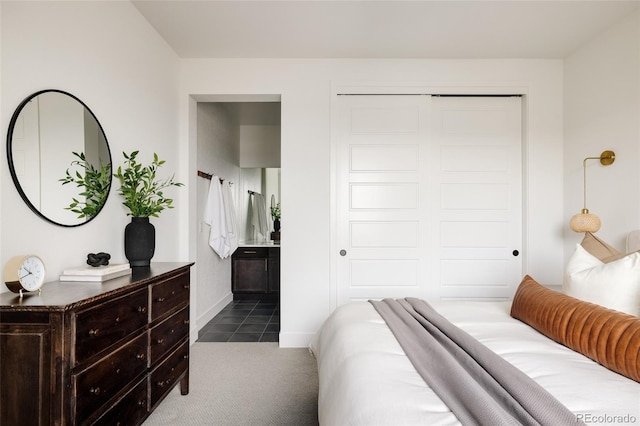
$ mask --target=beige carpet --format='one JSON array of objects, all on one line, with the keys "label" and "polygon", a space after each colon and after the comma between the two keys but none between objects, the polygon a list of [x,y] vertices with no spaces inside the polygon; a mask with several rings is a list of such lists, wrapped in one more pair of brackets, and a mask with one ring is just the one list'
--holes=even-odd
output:
[{"label": "beige carpet", "polygon": [[304,348],[279,348],[277,343],[209,343],[199,342],[191,345],[190,366],[190,393],[185,396],[180,395],[178,388],[174,389],[144,423],[145,426],[160,425],[248,425],[301,426],[318,424],[317,413],[318,380],[315,358]]}]

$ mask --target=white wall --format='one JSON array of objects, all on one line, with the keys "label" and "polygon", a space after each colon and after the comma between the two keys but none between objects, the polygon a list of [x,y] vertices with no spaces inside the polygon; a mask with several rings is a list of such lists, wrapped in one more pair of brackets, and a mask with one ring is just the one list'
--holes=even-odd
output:
[{"label": "white wall", "polygon": [[583,158],[598,156],[605,150],[613,150],[616,154],[615,163],[604,168],[597,160],[588,160],[587,165],[587,208],[601,218],[602,226],[597,235],[621,251],[625,250],[625,236],[630,230],[640,228],[640,193],[638,189],[640,182],[640,12],[636,12],[583,46],[564,60],[564,191],[566,195],[564,201],[565,214],[563,224],[565,239],[565,255],[567,260],[582,236],[571,231],[568,225],[571,216],[580,212],[583,205]]},{"label": "white wall", "polygon": [[[282,204],[286,215],[285,234],[281,247],[281,330],[280,341],[282,346],[304,346],[333,308],[332,287],[335,283],[332,270],[337,248],[332,243],[334,212],[332,208],[332,165],[333,157],[331,131],[332,92],[337,86],[347,85],[376,90],[381,86],[427,86],[467,91],[518,91],[526,94],[526,213],[525,257],[526,271],[545,284],[560,284],[562,277],[562,231],[563,227],[562,178],[562,61],[556,60],[294,60],[244,59],[199,60],[182,60],[180,99],[181,141],[195,151],[195,141],[189,131],[193,118],[193,99],[213,95],[281,95],[281,123]],[[195,168],[195,157],[182,167]]]},{"label": "white wall", "polygon": [[240,166],[244,168],[276,168],[280,167],[280,158],[281,154],[280,145],[280,126],[270,125],[242,125],[240,128]]},{"label": "white wall", "polygon": [[[156,32],[129,2],[104,2],[0,2],[1,18],[1,129],[6,132],[12,112],[24,98],[36,91],[49,88],[64,90],[80,98],[94,112],[104,129],[116,167],[122,163],[122,151],[141,150],[139,158],[146,162],[152,160],[153,151],[168,162],[160,172],[176,173],[177,180],[185,181],[178,168],[183,151],[178,146],[178,58]],[[40,254],[47,265],[47,281],[57,279],[63,269],[83,264],[89,252],[105,251],[111,253],[113,262],[124,262],[123,231],[129,219],[114,188],[101,214],[87,225],[71,228],[55,226],[41,219],[29,210],[18,194],[10,176],[6,159],[6,148],[3,142],[0,165],[1,223],[0,264],[4,265],[11,256],[26,253]],[[164,211],[158,219],[152,218],[157,234],[157,246],[154,261],[193,261],[180,253],[178,230],[182,219],[187,217],[180,211],[187,208],[188,188],[173,188],[165,194],[175,199],[176,208]]]},{"label": "white wall", "polygon": [[[197,169],[234,183],[232,189],[234,200],[238,200],[237,189],[240,185],[239,152],[239,127],[234,117],[222,103],[199,103],[197,107]],[[231,258],[221,259],[211,248],[208,243],[211,228],[203,222],[204,211],[211,181],[201,178],[197,178],[197,212],[198,222],[196,270],[196,287],[194,303],[197,317],[197,326],[201,327],[209,321],[232,300],[231,287]]]},{"label": "white wall", "polygon": [[[1,94],[2,90],[3,74],[3,59],[2,61],[3,53],[2,41],[3,27],[3,9],[0,3],[0,120],[2,120],[2,129],[5,129],[4,122],[4,103]],[[0,260],[5,259],[3,253],[3,244],[1,243],[3,239],[2,226],[0,226]],[[2,182],[5,175],[3,171],[0,175],[0,200],[3,200],[3,186]],[[2,208],[0,208],[0,225],[3,221]],[[6,147],[4,152],[6,156]]]}]

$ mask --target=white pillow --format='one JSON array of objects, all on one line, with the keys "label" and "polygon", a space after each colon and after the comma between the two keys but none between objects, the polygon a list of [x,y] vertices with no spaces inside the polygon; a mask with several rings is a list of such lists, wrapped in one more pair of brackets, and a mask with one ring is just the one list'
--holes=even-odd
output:
[{"label": "white pillow", "polygon": [[608,263],[604,263],[586,251],[581,245],[577,243],[576,248],[566,267],[563,285],[564,293],[570,296],[615,310],[640,317],[640,253],[634,252],[622,258]]}]

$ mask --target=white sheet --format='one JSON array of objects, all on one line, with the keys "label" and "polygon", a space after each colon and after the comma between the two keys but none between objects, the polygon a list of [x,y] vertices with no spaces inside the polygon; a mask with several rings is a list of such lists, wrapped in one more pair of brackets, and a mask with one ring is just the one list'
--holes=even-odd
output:
[{"label": "white sheet", "polygon": [[[340,306],[327,320],[312,342],[310,348],[317,358],[319,375],[319,425],[335,426],[344,425],[363,426],[392,425],[455,425],[459,422],[415,370],[381,317],[369,303],[359,302]],[[431,304],[444,316],[534,379],[587,424],[640,424],[640,384],[603,367],[580,354],[552,341],[525,324],[509,316],[510,302],[432,302]]]}]

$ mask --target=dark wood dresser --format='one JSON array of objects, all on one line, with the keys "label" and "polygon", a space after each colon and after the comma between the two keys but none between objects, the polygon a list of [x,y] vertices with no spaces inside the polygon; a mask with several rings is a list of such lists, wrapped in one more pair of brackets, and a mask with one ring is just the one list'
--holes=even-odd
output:
[{"label": "dark wood dresser", "polygon": [[134,425],[142,423],[175,385],[180,384],[181,394],[186,395],[189,389],[189,330],[190,268],[194,263],[153,263],[149,268],[134,268],[132,275],[103,282],[51,282],[43,285],[41,294],[27,294],[21,299],[14,293],[0,293],[0,424],[9,426],[28,425]]}]

